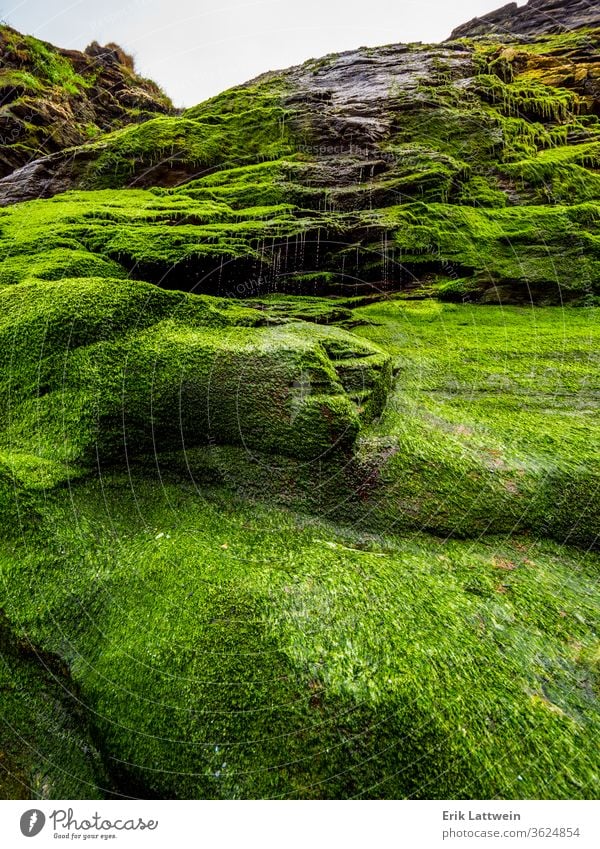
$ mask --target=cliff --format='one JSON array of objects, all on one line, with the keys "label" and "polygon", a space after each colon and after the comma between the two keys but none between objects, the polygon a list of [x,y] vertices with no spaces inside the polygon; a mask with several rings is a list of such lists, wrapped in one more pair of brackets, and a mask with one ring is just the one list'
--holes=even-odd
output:
[{"label": "cliff", "polygon": [[451,34],[450,39],[488,35],[495,35],[505,39],[517,36],[525,36],[563,33],[588,28],[598,28],[600,24],[600,10],[595,0],[529,0],[526,4],[520,6],[515,2],[509,3],[495,11],[472,20],[456,28]]},{"label": "cliff", "polygon": [[[178,115],[165,115],[102,134],[90,142],[38,156],[0,180],[0,205],[60,195],[42,217],[58,241],[66,239],[62,219],[67,218],[77,265],[86,254],[91,267],[116,262],[124,273],[166,286],[218,294],[234,292],[239,285],[259,291],[356,294],[373,290],[435,292],[444,299],[550,303],[596,297],[599,272],[597,205],[600,198],[600,69],[597,28],[531,37],[493,36],[457,39],[442,45],[392,45],[324,57],[284,71],[272,72]],[[4,266],[6,279],[16,280],[33,265],[42,277],[55,274],[35,241],[13,236],[10,211],[5,217],[3,249],[12,255]],[[105,111],[102,121],[125,121],[129,113],[122,99]],[[88,123],[58,122],[62,133],[87,133]],[[111,53],[107,73],[132,74]],[[130,209],[126,221],[114,221],[112,210],[124,204]],[[151,220],[144,209],[155,204],[160,192],[162,212]],[[111,190],[112,195],[63,194],[68,190]],[[5,147],[5,158],[23,154],[20,143]],[[131,189],[148,192],[132,203]],[[50,98],[40,109],[59,109]],[[60,273],[70,272],[67,253]],[[91,203],[95,214],[78,215]],[[33,229],[38,208],[30,208]]]},{"label": "cliff", "polygon": [[124,125],[143,121],[158,114],[172,114],[172,104],[155,83],[137,76],[132,60],[116,45],[101,46],[94,42],[83,52],[64,50],[29,36],[24,36],[8,26],[1,26],[0,34],[0,175],[4,176],[34,158],[85,142]]},{"label": "cliff", "polygon": [[114,44],[72,54],[5,29],[4,175],[0,189],[0,798],[597,799],[600,743],[597,576],[600,533],[600,108],[598,38],[593,7],[548,1],[527,18],[528,33],[480,31],[481,21],[442,45],[395,44],[332,55],[260,77],[179,114]]}]

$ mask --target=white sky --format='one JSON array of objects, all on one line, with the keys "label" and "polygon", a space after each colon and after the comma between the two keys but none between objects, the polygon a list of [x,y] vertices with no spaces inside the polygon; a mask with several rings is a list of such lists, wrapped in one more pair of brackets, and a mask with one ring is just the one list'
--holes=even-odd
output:
[{"label": "white sky", "polygon": [[435,42],[447,38],[454,26],[504,5],[501,0],[301,0],[138,0],[0,0],[0,18],[14,27],[62,47],[82,49],[94,39],[104,44],[113,40],[135,56],[139,72],[157,81],[179,106],[191,106],[232,86],[246,81],[265,71],[289,67],[311,58],[358,47],[413,41]]}]

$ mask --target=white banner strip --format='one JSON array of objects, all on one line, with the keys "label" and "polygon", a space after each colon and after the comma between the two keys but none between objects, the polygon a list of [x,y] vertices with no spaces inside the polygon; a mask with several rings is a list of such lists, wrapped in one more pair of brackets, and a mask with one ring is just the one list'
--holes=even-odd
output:
[{"label": "white banner strip", "polygon": [[220,802],[132,801],[86,802],[0,801],[0,846],[4,849],[15,847],[77,844],[146,847],[237,849],[256,846],[265,849],[367,849],[378,847],[406,848],[467,847],[478,849],[498,847],[546,847],[550,849],[598,849],[600,845],[600,805],[596,802],[552,801],[478,802],[385,802],[348,802],[226,801]]}]

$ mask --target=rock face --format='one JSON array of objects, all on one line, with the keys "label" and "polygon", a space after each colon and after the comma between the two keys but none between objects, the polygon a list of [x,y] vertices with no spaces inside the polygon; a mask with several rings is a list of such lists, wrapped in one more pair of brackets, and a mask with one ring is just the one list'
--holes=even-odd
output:
[{"label": "rock face", "polygon": [[[5,168],[23,163],[0,180],[0,758],[0,798],[254,798],[597,798],[600,721],[596,692],[598,603],[590,591],[600,530],[600,388],[598,371],[600,286],[600,150],[598,29],[583,32],[463,39],[440,45],[395,45],[325,57],[239,86],[178,116],[140,106],[154,89],[134,77],[131,59],[113,44],[73,55],[5,30],[13,64],[3,72],[15,94],[2,113],[8,122],[20,107],[38,110],[21,141],[5,137]],[[458,306],[444,301],[576,303],[597,309],[506,309]],[[49,118],[62,114],[66,126],[48,140]],[[82,144],[88,119],[97,130]]]},{"label": "rock face", "polygon": [[24,36],[7,26],[0,28],[0,133],[3,137],[0,152],[0,175],[5,175],[40,155],[83,143],[103,133],[131,123],[145,120],[153,115],[172,112],[172,104],[154,83],[135,74],[132,59],[114,43],[103,47],[94,42],[84,53],[61,49],[28,36]]},{"label": "rock face", "polygon": [[452,40],[465,37],[473,37],[492,34],[505,38],[518,35],[557,34],[585,28],[594,28],[600,26],[600,8],[596,0],[530,0],[526,5],[520,6],[515,2],[510,3],[495,11],[472,20],[456,28],[450,36]]},{"label": "rock face", "polygon": [[[4,121],[16,121],[23,107],[35,108],[41,137],[30,142],[36,149],[10,139],[2,150],[7,170],[25,158],[26,162],[0,180],[0,207],[80,191],[27,213],[29,238],[23,239],[19,214],[5,213],[0,248],[5,256],[1,276],[7,282],[80,276],[82,267],[109,277],[128,275],[166,287],[222,295],[274,292],[348,295],[408,289],[452,299],[552,302],[597,297],[600,272],[597,205],[600,200],[600,29],[569,32],[570,26],[593,23],[598,12],[589,4],[534,3],[510,13],[530,26],[543,28],[544,35],[510,35],[456,40],[440,45],[394,45],[327,56],[281,72],[271,72],[183,113],[149,118],[149,109],[169,109],[154,87],[135,77],[130,59],[115,45],[91,45],[86,54],[66,53],[4,29],[5,53],[11,57],[12,100],[4,109]],[[44,86],[36,98],[22,91],[34,65]],[[69,113],[64,121],[52,121],[62,136],[44,136],[46,123],[58,111]],[[128,124],[78,145],[90,126],[108,128]],[[46,250],[50,232],[61,253]],[[559,22],[561,33],[547,34]]]},{"label": "rock face", "polygon": [[[7,282],[81,276],[82,267],[112,278],[127,275],[165,287],[212,294],[244,296],[268,292],[355,295],[376,291],[432,292],[447,299],[548,303],[597,297],[600,272],[597,205],[600,200],[600,94],[599,29],[567,34],[462,40],[439,45],[395,45],[328,56],[281,72],[269,73],[178,115],[164,115],[102,135],[91,142],[37,158],[0,180],[0,206],[59,195],[54,204],[27,209],[27,239],[22,232],[21,212],[5,211],[0,248],[6,256],[0,276]],[[117,49],[107,48],[103,59],[110,72],[127,67]],[[46,251],[50,233],[61,253]]]}]

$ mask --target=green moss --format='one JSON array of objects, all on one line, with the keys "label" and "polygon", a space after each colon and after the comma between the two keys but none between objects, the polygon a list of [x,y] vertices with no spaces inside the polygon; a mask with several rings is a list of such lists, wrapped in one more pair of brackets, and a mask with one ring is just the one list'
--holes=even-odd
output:
[{"label": "green moss", "polygon": [[464,302],[477,301],[481,295],[481,289],[480,284],[470,278],[455,278],[448,280],[443,280],[430,289],[428,293],[431,296],[438,296],[442,301],[455,302]]},{"label": "green moss", "polygon": [[2,756],[0,760],[0,800],[65,798],[94,799],[103,798],[110,786],[100,757],[90,738],[87,721],[78,702],[78,694],[72,683],[66,680],[64,666],[58,658],[37,654],[35,648],[25,639],[18,640],[12,633],[4,615],[0,612],[0,724],[2,738]]},{"label": "green moss", "polygon": [[239,295],[262,294],[264,290],[342,292],[365,283],[393,287],[415,280],[422,291],[453,276],[466,280],[469,293],[479,291],[484,299],[544,302],[595,297],[597,221],[592,204],[598,202],[597,134],[590,122],[577,115],[577,97],[571,90],[522,78],[519,50],[479,41],[472,49],[479,73],[470,87],[456,85],[445,61],[434,65],[431,97],[420,91],[411,107],[394,112],[395,94],[390,92],[390,134],[379,145],[384,162],[363,163],[359,157],[343,156],[339,167],[356,177],[337,181],[328,160],[303,148],[296,114],[283,104],[291,84],[284,76],[270,76],[263,82],[231,90],[177,117],[161,118],[105,136],[73,154],[76,162],[82,153],[82,180],[86,186],[121,186],[150,173],[163,175],[166,183],[192,178],[176,189],[68,193],[50,204],[30,205],[3,215],[2,248],[8,282],[24,279],[29,264],[43,280],[56,275],[62,266],[47,254],[49,248],[75,251],[63,261],[65,275],[131,275],[168,286]]},{"label": "green moss", "polygon": [[[61,50],[31,36],[25,36],[3,25],[0,29],[0,48],[3,58],[3,67],[0,71],[0,89],[2,96],[3,145],[0,154],[0,175],[4,177],[29,162],[100,137],[108,129],[115,129],[129,123],[144,121],[160,113],[173,111],[172,104],[156,85],[139,77],[129,68],[123,65],[106,66],[89,56]],[[145,105],[142,109],[130,105],[139,101]]]},{"label": "green moss", "polygon": [[594,698],[597,603],[589,588],[598,559],[532,540],[442,544],[430,538],[363,535],[281,511],[246,505],[225,492],[199,496],[163,479],[161,487],[135,477],[105,479],[103,486],[75,487],[72,505],[49,509],[41,546],[1,555],[3,605],[36,643],[60,654],[90,708],[94,728],[123,791],[177,798],[432,798],[595,798],[597,777],[594,753],[600,725]]},{"label": "green moss", "polygon": [[[346,322],[352,323],[353,319],[352,308],[359,299],[334,297],[320,298],[315,296],[271,295],[266,297],[249,299],[243,303],[251,307],[265,312],[269,321],[275,324],[281,321],[298,320],[328,325]],[[297,282],[302,286],[309,284],[313,278],[308,275]],[[329,279],[325,282],[333,282]]]},{"label": "green moss", "polygon": [[[432,73],[413,90],[388,92],[389,133],[367,151],[330,156],[305,147],[323,116],[299,116],[285,100],[294,90],[283,76],[232,90],[186,113],[113,132],[71,152],[72,174],[90,189],[0,210],[0,601],[11,646],[0,709],[18,721],[7,752],[11,778],[0,792],[18,796],[20,781],[41,796],[100,794],[110,785],[86,741],[98,740],[117,789],[127,795],[192,798],[288,797],[591,798],[597,797],[597,604],[590,591],[598,557],[567,546],[595,547],[600,530],[597,336],[600,266],[598,127],[586,101],[528,64],[542,42],[507,50],[494,40],[472,46],[478,73],[470,86],[457,85],[450,62],[432,60]],[[48,734],[37,705],[46,678],[23,649],[28,644],[57,666],[58,679],[89,707],[92,728],[85,726],[68,698],[49,690],[59,735],[35,758],[17,739],[28,709],[37,717],[31,741]],[[53,90],[83,91],[44,51],[21,40],[14,46]],[[573,37],[544,42],[543,51],[582,50]],[[571,300],[588,308],[507,307]],[[343,292],[378,292],[375,298],[308,297]],[[139,180],[164,184],[151,190],[117,188]],[[458,304],[409,300],[430,293]],[[224,293],[226,297],[187,294],[174,289]],[[334,58],[308,68],[318,76]],[[503,302],[503,309],[461,302]]]},{"label": "green moss", "polygon": [[480,176],[474,176],[462,185],[458,200],[460,204],[496,208],[504,208],[507,204],[507,197],[505,193],[495,186],[493,181]]},{"label": "green moss", "polygon": [[23,40],[25,45],[25,49],[31,58],[33,66],[37,74],[52,85],[60,88],[70,95],[79,94],[81,90],[89,86],[89,82],[74,71],[72,64],[64,57],[43,42],[30,36],[25,36]]},{"label": "green moss", "polygon": [[145,284],[93,279],[23,284],[0,291],[3,313],[0,334],[4,339],[5,378],[0,387],[6,406],[2,443],[12,451],[22,451],[56,463],[90,464],[96,456],[107,461],[162,449],[210,443],[240,445],[310,459],[335,449],[346,449],[355,441],[358,430],[357,406],[369,416],[381,408],[389,383],[389,358],[339,329],[293,323],[272,328],[253,326],[265,323],[261,312],[210,299],[165,292]]},{"label": "green moss", "polygon": [[[444,534],[509,533],[520,527],[536,535],[594,545],[600,530],[600,504],[598,500],[598,412],[596,362],[597,310],[496,308],[443,305],[434,301],[410,302],[382,302],[356,311],[364,321],[354,332],[374,342],[393,357],[399,376],[381,420],[363,435],[361,451],[366,467],[372,469],[366,510],[371,524],[378,514],[381,527],[428,528]],[[455,290],[465,289],[464,281],[455,281]]]},{"label": "green moss", "polygon": [[75,72],[72,63],[49,45],[31,36],[23,36],[19,33],[7,27],[2,27],[0,37],[3,43],[3,49],[9,58],[18,60],[16,62],[32,66],[34,85],[31,79],[28,87],[37,90],[44,85],[53,86],[63,91],[68,95],[77,95],[89,85],[88,81],[83,77]]},{"label": "green moss", "polygon": [[[444,537],[524,532],[587,546],[597,544],[600,524],[597,436],[598,418],[596,362],[597,310],[538,308],[532,310],[510,307],[457,306],[428,301],[385,300],[354,309],[353,333],[374,342],[392,358],[396,378],[379,421],[363,427],[354,459],[331,456],[316,464],[304,464],[265,453],[213,446],[160,457],[161,474],[177,471],[206,485],[218,481],[250,496],[352,524],[370,531],[427,529]],[[456,280],[449,299],[473,298],[466,281]],[[286,297],[278,311],[270,298],[267,310],[277,316],[292,307]]]},{"label": "green moss", "polygon": [[28,93],[36,93],[42,91],[44,87],[41,81],[33,74],[26,71],[11,69],[2,69],[0,72],[0,90],[4,91],[14,89],[18,90],[22,89]]},{"label": "green moss", "polygon": [[577,145],[561,146],[539,152],[535,157],[506,164],[502,167],[502,171],[519,183],[538,189],[538,198],[560,203],[578,203],[600,200],[600,176],[596,173],[600,165],[600,141]]},{"label": "green moss", "polygon": [[190,197],[195,200],[202,200],[226,203],[231,209],[242,212],[246,209],[256,209],[260,207],[267,209],[285,204],[287,194],[285,184],[286,169],[291,166],[286,162],[276,161],[260,163],[241,167],[227,168],[186,183],[182,188],[173,190],[162,190],[161,194]]},{"label": "green moss", "polygon": [[[31,495],[31,489],[35,488],[36,478],[30,474],[22,475],[23,465],[28,473],[32,467],[38,470],[40,463],[23,463],[23,457],[9,453],[1,452],[0,457],[0,536],[4,539],[18,536],[24,527],[28,526],[30,521],[37,516]],[[43,482],[51,487],[56,481],[48,477]]]},{"label": "green moss", "polygon": [[74,250],[67,248],[57,248],[41,252],[33,256],[26,254],[16,254],[12,256],[7,256],[0,265],[0,285],[13,284],[32,279],[49,280],[58,280],[74,277],[97,277],[116,278],[125,276],[122,268],[116,263],[99,256],[94,255],[84,250]]},{"label": "green moss", "polygon": [[87,188],[117,187],[126,184],[142,170],[162,165],[173,168],[182,163],[194,170],[200,176],[205,171],[214,167],[231,167],[281,158],[293,151],[292,141],[286,126],[286,111],[281,104],[280,87],[269,84],[261,87],[234,89],[184,113],[183,117],[159,117],[138,126],[132,126],[103,137],[96,146],[97,155],[86,169],[81,182]]},{"label": "green moss", "polygon": [[576,94],[568,90],[555,88],[532,81],[520,80],[507,84],[494,74],[478,75],[475,82],[476,90],[480,96],[501,108],[509,116],[525,116],[533,120],[550,121],[566,121],[578,112],[579,99]]},{"label": "green moss", "polygon": [[453,161],[464,163],[468,166],[494,162],[497,156],[498,140],[494,131],[497,121],[497,116],[475,100],[470,100],[457,106],[439,106],[428,110],[416,109],[398,114],[392,128],[391,140],[393,144],[409,147],[418,145],[421,150],[432,150],[433,154],[449,156]]},{"label": "green moss", "polygon": [[579,53],[582,48],[586,49],[598,42],[599,30],[592,28],[583,28],[576,30],[554,34],[544,34],[536,37],[534,41],[523,45],[519,45],[519,49],[531,55],[555,55],[568,58]]},{"label": "green moss", "polygon": [[[119,191],[68,193],[49,202],[34,202],[7,210],[0,217],[5,255],[1,280],[14,283],[32,276],[51,280],[62,274],[124,276],[128,273],[187,289],[199,281],[208,291],[244,294],[252,290],[252,277],[262,278],[273,286],[300,286],[309,280],[318,285],[334,286],[344,268],[366,280],[380,280],[407,264],[413,268],[437,266],[445,279],[451,266],[461,278],[470,274],[483,292],[495,286],[508,286],[506,298],[555,301],[594,293],[599,273],[597,204],[501,206],[502,194],[490,181],[475,176],[461,188],[463,205],[451,203],[410,203],[357,213],[313,212],[309,214],[291,206],[235,209],[221,198],[190,197],[182,192]],[[577,176],[583,167],[574,163],[586,153],[573,151],[571,161],[563,160],[561,147],[538,154],[536,160],[501,166],[506,176],[537,191],[565,196],[570,185],[567,176],[577,179],[584,199],[595,194],[594,181]],[[553,176],[555,182],[545,184],[544,175]]]},{"label": "green moss", "polygon": [[402,250],[404,262],[429,263],[432,256],[445,263],[454,265],[458,271],[457,276],[464,277],[462,270],[469,270],[486,290],[502,283],[520,287],[520,295],[514,290],[512,294],[523,301],[539,300],[543,291],[549,301],[557,302],[561,296],[567,298],[595,290],[600,270],[597,238],[598,210],[597,205],[565,206],[513,207],[502,210],[492,210],[432,204],[426,207],[399,207],[387,211],[389,226],[395,230],[395,242]]},{"label": "green moss", "polygon": [[[392,205],[414,199],[429,201],[447,202],[458,184],[468,178],[471,168],[467,163],[427,146],[390,144],[385,147],[386,153],[394,155],[394,165],[385,173],[385,179],[379,178],[368,182],[363,191],[378,199],[383,193],[387,203],[382,205]],[[370,207],[374,205],[371,199]]]}]

